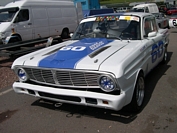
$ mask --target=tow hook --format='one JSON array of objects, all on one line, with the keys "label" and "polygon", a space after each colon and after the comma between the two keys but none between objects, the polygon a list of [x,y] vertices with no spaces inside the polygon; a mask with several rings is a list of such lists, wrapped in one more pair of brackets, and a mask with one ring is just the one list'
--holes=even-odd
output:
[{"label": "tow hook", "polygon": [[55,103],[54,107],[55,106],[57,108],[63,105],[61,104],[63,103]]}]

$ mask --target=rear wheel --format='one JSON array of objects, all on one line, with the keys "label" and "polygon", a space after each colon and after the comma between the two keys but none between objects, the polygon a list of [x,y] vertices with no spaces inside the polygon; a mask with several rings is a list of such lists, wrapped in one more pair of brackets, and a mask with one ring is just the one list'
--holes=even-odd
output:
[{"label": "rear wheel", "polygon": [[145,93],[145,86],[144,77],[142,72],[140,72],[137,79],[134,91],[132,100],[130,104],[129,105],[129,106],[131,110],[131,111],[136,112],[140,111],[142,107],[144,99]]},{"label": "rear wheel", "polygon": [[69,36],[69,30],[67,29],[65,29],[63,30],[61,35],[62,39],[67,39]]},{"label": "rear wheel", "polygon": [[167,51],[167,47],[165,47],[165,50],[162,62],[162,64],[165,64],[167,61],[168,55]]}]

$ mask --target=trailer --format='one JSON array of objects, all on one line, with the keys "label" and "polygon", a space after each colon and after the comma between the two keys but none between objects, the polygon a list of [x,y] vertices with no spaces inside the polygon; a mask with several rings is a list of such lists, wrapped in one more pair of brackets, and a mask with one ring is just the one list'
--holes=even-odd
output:
[{"label": "trailer", "polygon": [[43,48],[48,47],[52,45],[54,45],[63,41],[60,36],[56,36],[54,37],[44,38],[40,38],[26,41],[22,41],[13,43],[11,42],[5,45],[0,45],[0,57],[8,57],[12,58],[14,57],[18,57],[25,54],[30,53]]}]

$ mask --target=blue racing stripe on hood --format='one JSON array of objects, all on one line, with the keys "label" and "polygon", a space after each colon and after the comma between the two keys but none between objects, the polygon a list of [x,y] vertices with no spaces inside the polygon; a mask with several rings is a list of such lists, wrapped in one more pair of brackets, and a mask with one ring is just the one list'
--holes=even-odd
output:
[{"label": "blue racing stripe on hood", "polygon": [[81,40],[80,40],[67,46],[63,47],[55,53],[45,58],[39,62],[39,67],[55,68],[66,69],[74,69],[78,61],[95,51],[113,41],[109,40],[108,40],[104,38],[86,38]]}]

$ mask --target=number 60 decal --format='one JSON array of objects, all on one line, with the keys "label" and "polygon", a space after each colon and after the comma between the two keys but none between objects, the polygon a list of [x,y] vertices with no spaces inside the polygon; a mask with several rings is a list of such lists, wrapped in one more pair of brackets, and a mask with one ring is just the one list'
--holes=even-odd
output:
[{"label": "number 60 decal", "polygon": [[154,44],[152,47],[152,54],[151,52],[152,58],[152,63],[154,63],[157,59],[161,57],[163,53],[163,43],[161,40],[158,44]]},{"label": "number 60 decal", "polygon": [[63,47],[59,50],[66,51],[70,51],[68,50],[75,51],[82,51],[87,47],[79,46],[73,46],[75,47],[71,46],[65,46],[67,47]]}]

